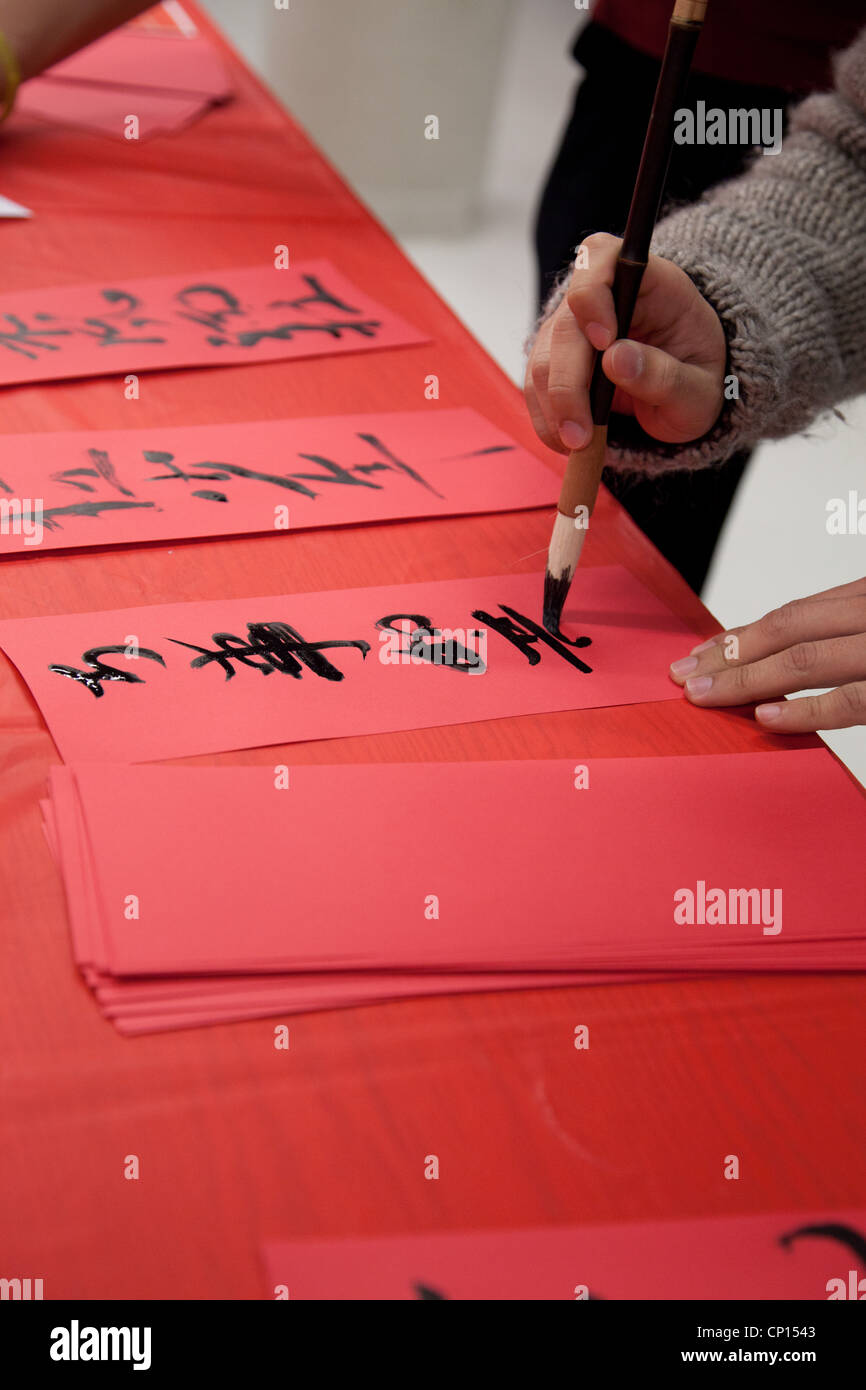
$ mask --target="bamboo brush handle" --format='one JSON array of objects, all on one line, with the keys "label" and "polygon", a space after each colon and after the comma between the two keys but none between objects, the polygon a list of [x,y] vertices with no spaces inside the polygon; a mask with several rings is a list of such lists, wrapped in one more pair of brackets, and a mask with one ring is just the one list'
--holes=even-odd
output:
[{"label": "bamboo brush handle", "polygon": [[[707,7],[707,0],[676,0],[671,19],[663,68],[671,73],[668,81],[657,89],[629,215],[612,287],[619,338],[627,337],[647,262],[651,235],[658,211],[673,140],[673,115],[684,95],[691,57]],[[616,387],[605,375],[601,368],[602,352],[595,357],[589,392],[590,413],[594,424],[591,442],[585,449],[570,453],[558,505],[559,513],[574,518],[578,507],[585,506],[591,515],[603,470],[608,421]]]},{"label": "bamboo brush handle", "polygon": [[709,0],[676,0],[671,19],[677,22],[703,24]]},{"label": "bamboo brush handle", "polygon": [[592,514],[596,499],[604,466],[607,435],[607,423],[594,426],[591,441],[584,450],[572,452],[569,457],[558,504],[559,512],[572,519],[577,519],[579,507],[586,506],[588,516]]}]

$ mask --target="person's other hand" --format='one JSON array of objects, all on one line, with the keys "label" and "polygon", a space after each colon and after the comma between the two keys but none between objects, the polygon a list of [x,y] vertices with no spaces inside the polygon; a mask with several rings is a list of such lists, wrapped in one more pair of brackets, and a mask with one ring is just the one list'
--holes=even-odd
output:
[{"label": "person's other hand", "polygon": [[[674,662],[669,671],[691,702],[701,706],[733,706],[760,700],[755,717],[768,732],[797,734],[866,724],[866,578],[783,605],[752,624],[725,632],[694,648],[691,655]],[[775,703],[778,697],[805,689],[833,687],[828,693]]]},{"label": "person's other hand", "polygon": [[575,268],[565,299],[540,327],[527,364],[524,393],[533,426],[543,443],[562,453],[581,448],[590,441],[592,429],[588,390],[595,350],[603,351],[603,372],[617,385],[612,410],[635,415],[643,430],[660,441],[681,443],[701,437],[713,426],[722,408],[726,355],[726,339],[718,315],[681,268],[657,256],[651,256],[641,284],[628,340],[616,341],[616,319],[611,288],[620,239],[599,232],[586,239],[589,265],[586,269]]}]

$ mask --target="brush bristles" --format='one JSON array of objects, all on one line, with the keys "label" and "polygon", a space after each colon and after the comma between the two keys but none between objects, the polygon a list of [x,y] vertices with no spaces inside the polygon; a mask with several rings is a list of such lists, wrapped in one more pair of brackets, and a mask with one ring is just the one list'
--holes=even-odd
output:
[{"label": "brush bristles", "polygon": [[580,556],[586,534],[586,528],[576,527],[573,519],[557,512],[550,544],[544,585],[543,624],[548,631],[555,635],[559,633],[563,609]]}]

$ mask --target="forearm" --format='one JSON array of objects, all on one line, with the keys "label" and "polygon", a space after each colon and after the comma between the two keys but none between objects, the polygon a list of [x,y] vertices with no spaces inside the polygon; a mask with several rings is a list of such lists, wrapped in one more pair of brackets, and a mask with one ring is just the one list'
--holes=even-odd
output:
[{"label": "forearm", "polygon": [[[650,394],[652,380],[625,392],[645,408],[611,417],[608,436],[612,466],[649,472],[717,463],[764,438],[787,436],[805,428],[824,410],[866,388],[866,30],[838,61],[836,91],[807,99],[795,112],[781,154],[757,156],[748,172],[664,220],[657,229],[646,285],[652,283],[638,315],[645,339],[686,364],[708,359],[718,375],[717,395],[703,408],[697,395],[691,402],[697,430],[716,420],[706,433],[693,438],[669,418],[665,438],[686,443],[665,443],[643,430],[637,420],[653,419],[645,404],[663,399]],[[564,277],[547,304],[541,332],[529,363],[544,398],[553,329],[567,310],[562,302],[567,286],[573,313],[592,280],[592,266]],[[701,293],[695,299],[711,322],[699,326],[699,316],[672,321],[670,303],[684,272]],[[672,417],[689,415],[673,372],[666,377]],[[682,314],[693,309],[678,289]],[[720,339],[711,353],[711,329]]]},{"label": "forearm", "polygon": [[23,81],[35,75],[151,6],[154,0],[0,0],[0,28],[18,63]]},{"label": "forearm", "polygon": [[676,212],[659,225],[651,248],[686,271],[719,315],[728,338],[730,391],[716,425],[703,439],[682,445],[660,445],[635,428],[634,422],[618,416],[609,438],[620,466],[645,469],[712,464],[764,438],[786,437],[805,428],[824,410],[866,389],[866,64],[866,30],[839,61],[837,91],[807,99],[794,113],[789,135],[779,156],[758,156],[747,174],[719,188],[693,207]]}]

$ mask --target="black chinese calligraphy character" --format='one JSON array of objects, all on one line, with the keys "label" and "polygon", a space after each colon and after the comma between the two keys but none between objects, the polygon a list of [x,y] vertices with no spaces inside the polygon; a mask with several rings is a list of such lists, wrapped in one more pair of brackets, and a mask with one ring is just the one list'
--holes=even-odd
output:
[{"label": "black chinese calligraphy character", "polygon": [[[175,455],[163,451],[143,450],[144,457],[147,461],[164,465],[170,471],[150,477],[147,481],[227,481],[235,477],[271,484],[314,499],[317,494],[302,482],[296,480],[304,475],[284,475],[272,474],[239,465],[208,461],[202,461],[183,469],[174,461]],[[217,492],[211,493],[203,490],[192,495],[210,496],[212,500],[227,501],[225,495]]]},{"label": "black chinese calligraphy character", "polygon": [[589,637],[570,639],[552,636],[545,628],[506,605],[499,604],[500,608],[506,617],[495,616],[481,610],[474,610],[471,617],[486,624],[501,635],[525,655],[531,666],[537,665],[541,659],[541,653],[536,647],[537,642],[543,642],[559,656],[584,673],[589,674],[593,669],[568,650],[569,646],[584,648],[592,643]]},{"label": "black chinese calligraphy character", "polygon": [[138,329],[157,324],[161,321],[144,317],[136,313],[140,306],[140,301],[127,291],[112,289],[102,289],[101,296],[110,305],[117,306],[117,313],[83,318],[76,331],[97,339],[99,347],[135,344],[162,344],[167,340],[160,336],[124,336],[129,328]]},{"label": "black chinese calligraphy character", "polygon": [[36,361],[40,351],[58,351],[61,345],[47,340],[53,337],[69,337],[71,332],[69,328],[49,327],[48,324],[57,323],[56,317],[50,314],[38,313],[33,315],[33,325],[29,327],[24,320],[17,315],[6,313],[1,318],[11,329],[0,328],[0,345]]},{"label": "black chinese calligraphy character", "polygon": [[[206,342],[217,347],[227,346],[253,347],[265,339],[291,340],[295,334],[304,332],[325,333],[336,339],[350,331],[365,337],[374,337],[381,324],[379,320],[358,318],[302,319],[281,323],[268,327],[240,328],[231,321],[245,318],[245,311],[238,297],[221,285],[198,283],[186,287],[175,296],[183,307],[177,314],[210,330]],[[322,306],[344,315],[360,315],[360,310],[342,301],[327,291],[316,276],[305,275],[301,278],[310,288],[310,293],[293,299],[272,301],[268,304],[267,309],[290,308],[303,313],[310,306]]]},{"label": "black chinese calligraphy character", "polygon": [[[402,638],[408,637],[409,646],[396,648],[399,654],[435,665],[443,665],[457,671],[483,673],[487,668],[479,653],[468,649],[457,639],[452,636],[438,642],[432,639],[445,637],[443,631],[433,626],[429,618],[421,614],[394,613],[377,620],[376,627],[381,631],[393,631]],[[407,632],[406,627],[413,629]]]},{"label": "black chinese calligraphy character", "polygon": [[90,478],[100,479],[125,497],[134,497],[135,493],[120,482],[113,464],[107,451],[94,448],[90,448],[86,451],[93,466],[59,470],[51,475],[54,480],[87,492],[95,492],[96,488],[89,482],[79,481],[79,479]]},{"label": "black chinese calligraphy character", "polygon": [[352,475],[388,471],[402,473],[438,497],[443,497],[425,478],[408,464],[399,459],[381,440],[371,433],[360,432],[358,437],[383,456],[385,461],[380,460],[353,465],[348,469],[325,457],[315,454],[301,453],[300,457],[322,466],[327,471],[323,473],[294,473],[292,477],[312,481],[356,485],[381,490],[381,485],[366,478],[360,478]]},{"label": "black chinese calligraphy character", "polygon": [[[129,648],[123,644],[115,644],[89,649],[83,652],[82,659],[91,669],[83,670],[71,666],[59,664],[50,664],[48,669],[52,672],[60,674],[81,683],[97,698],[104,696],[103,681],[120,681],[130,683],[144,683],[143,678],[128,671],[122,671],[103,662],[100,658],[104,655],[129,652]],[[159,653],[147,648],[135,648],[136,656],[154,660],[164,667],[166,663]]]},{"label": "black chinese calligraphy character", "polygon": [[288,307],[300,310],[310,304],[325,305],[340,312],[351,314],[360,314],[360,310],[356,307],[349,304],[327,291],[318,277],[310,274],[303,274],[301,278],[305,284],[309,286],[311,293],[299,296],[292,299],[271,301],[269,307],[277,308]]},{"label": "black chinese calligraphy character", "polygon": [[268,675],[275,671],[299,679],[305,666],[316,676],[332,681],[342,681],[345,675],[321,654],[327,648],[357,648],[364,660],[371,647],[367,641],[337,639],[309,642],[287,623],[247,623],[248,641],[228,633],[212,633],[212,639],[217,645],[215,651],[173,638],[169,640],[200,653],[190,664],[192,668],[201,668],[214,661],[224,670],[227,681],[236,675],[234,661]]}]

